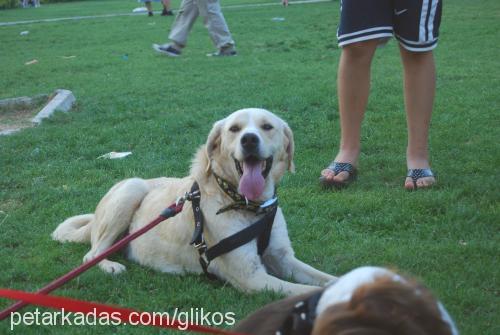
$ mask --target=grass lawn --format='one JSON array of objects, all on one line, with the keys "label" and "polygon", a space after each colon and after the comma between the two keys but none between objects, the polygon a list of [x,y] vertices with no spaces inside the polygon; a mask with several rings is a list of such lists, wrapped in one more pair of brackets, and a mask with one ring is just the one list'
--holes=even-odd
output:
[{"label": "grass lawn", "polygon": [[[186,176],[194,150],[204,142],[213,122],[242,107],[265,107],[287,120],[295,132],[297,173],[284,178],[279,194],[297,256],[309,264],[333,274],[342,274],[360,265],[382,265],[397,268],[424,281],[446,305],[463,334],[499,335],[500,239],[500,193],[496,184],[500,178],[500,67],[498,42],[500,38],[500,2],[496,0],[445,0],[440,43],[435,53],[438,71],[437,94],[431,132],[432,167],[438,174],[438,186],[428,191],[409,193],[404,190],[406,132],[402,93],[402,69],[395,41],[378,50],[373,66],[371,96],[363,128],[363,149],[358,182],[342,192],[323,191],[318,184],[319,171],[331,160],[340,137],[336,93],[336,71],[339,54],[335,34],[339,14],[337,1],[313,4],[226,9],[224,13],[238,46],[239,57],[216,59],[204,56],[214,49],[200,20],[195,26],[182,58],[172,59],[154,54],[150,44],[164,42],[173,18],[130,16],[0,27],[0,98],[31,96],[61,88],[73,90],[78,102],[71,114],[58,113],[43,124],[0,139],[0,286],[33,291],[80,263],[88,245],[57,243],[49,235],[65,217],[93,211],[97,202],[114,183],[127,177]],[[151,311],[168,311],[196,307],[211,311],[234,312],[237,319],[280,297],[271,293],[243,294],[229,286],[198,276],[173,276],[146,269],[115,255],[129,269],[124,275],[112,277],[95,268],[58,290],[56,294]],[[44,6],[38,9],[0,11],[0,22],[110,13],[127,13],[139,5],[133,1],[89,1]],[[171,332],[125,326],[107,327],[18,327],[15,334],[166,334]],[[111,151],[133,151],[132,155],[122,160],[95,160],[98,156]],[[222,0],[223,6],[264,1]],[[9,322],[0,323],[0,335],[9,333]],[[286,21],[274,22],[272,17],[284,17]],[[0,299],[0,309],[11,302]],[[24,65],[35,58],[38,64]],[[19,36],[26,29],[30,35]]]}]

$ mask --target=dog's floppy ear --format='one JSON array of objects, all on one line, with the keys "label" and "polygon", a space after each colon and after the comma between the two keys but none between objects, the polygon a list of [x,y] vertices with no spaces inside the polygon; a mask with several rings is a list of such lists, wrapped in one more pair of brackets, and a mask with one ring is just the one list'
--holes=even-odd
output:
[{"label": "dog's floppy ear", "polygon": [[285,123],[284,131],[285,139],[285,148],[288,158],[288,169],[291,173],[295,172],[295,167],[293,159],[294,157],[294,142],[293,133],[290,127]]},{"label": "dog's floppy ear", "polygon": [[206,144],[206,152],[209,162],[210,162],[216,150],[220,149],[221,135],[222,130],[225,120],[220,120],[215,123],[212,128],[208,136]]}]

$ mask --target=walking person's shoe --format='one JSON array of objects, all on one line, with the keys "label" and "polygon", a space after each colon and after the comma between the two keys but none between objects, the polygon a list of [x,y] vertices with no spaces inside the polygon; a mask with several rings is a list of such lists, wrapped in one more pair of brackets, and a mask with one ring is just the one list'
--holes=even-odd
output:
[{"label": "walking person's shoe", "polygon": [[149,11],[148,14],[149,17],[153,16],[153,12],[151,11]]},{"label": "walking person's shoe", "polygon": [[168,10],[165,8],[164,8],[161,14],[161,16],[173,16],[174,14],[172,10]]},{"label": "walking person's shoe", "polygon": [[212,57],[219,57],[232,56],[236,56],[237,54],[236,49],[235,51],[234,46],[231,45],[231,46],[221,48],[217,51],[216,52],[207,54],[207,56]]},{"label": "walking person's shoe", "polygon": [[161,45],[157,44],[153,44],[152,46],[155,51],[162,54],[172,57],[177,57],[181,55],[181,50],[180,50],[176,48],[171,44],[167,44]]}]

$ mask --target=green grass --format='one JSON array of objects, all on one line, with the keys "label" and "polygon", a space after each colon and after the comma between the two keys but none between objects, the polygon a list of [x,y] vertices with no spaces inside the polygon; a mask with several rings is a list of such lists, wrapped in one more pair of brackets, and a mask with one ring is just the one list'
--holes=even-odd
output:
[{"label": "green grass", "polygon": [[[0,286],[33,291],[79,264],[89,246],[76,244],[59,245],[48,236],[65,217],[93,211],[95,204],[114,183],[128,177],[185,176],[195,148],[204,142],[212,123],[237,109],[250,106],[265,107],[287,120],[295,132],[297,174],[285,176],[279,194],[297,256],[310,264],[335,275],[365,264],[393,266],[424,281],[443,300],[463,334],[498,334],[500,216],[498,182],[500,178],[499,113],[500,62],[498,56],[500,4],[495,0],[457,0],[445,2],[440,44],[436,50],[438,85],[431,134],[432,167],[438,174],[439,185],[430,191],[410,193],[404,191],[406,130],[402,96],[401,66],[395,41],[378,51],[373,66],[373,86],[363,130],[363,146],[359,181],[343,192],[322,191],[318,185],[319,172],[331,159],[338,144],[339,127],[336,94],[336,69],[339,56],[335,35],[339,2],[303,5],[229,9],[224,12],[238,46],[239,57],[215,60],[204,55],[214,49],[201,22],[196,23],[183,57],[175,60],[153,54],[150,43],[164,42],[173,18],[136,16],[0,27],[0,98],[49,93],[60,87],[72,90],[77,98],[77,106],[70,114],[58,113],[40,126],[0,139]],[[113,278],[94,268],[56,292],[61,295],[153,311],[197,307],[212,311],[234,311],[238,319],[280,296],[267,293],[246,295],[222,283],[214,283],[200,276],[171,276],[149,270],[115,256],[129,267],[127,273]],[[130,12],[138,3],[119,1],[92,1],[44,6],[39,9],[0,11],[0,22],[81,15]],[[68,327],[38,328],[23,326],[14,331],[19,334],[170,334],[149,328],[115,327]],[[95,160],[108,151],[133,151],[133,155],[118,161]],[[8,333],[8,322],[0,323],[0,334]],[[223,1],[223,5],[252,2],[245,0]],[[270,21],[277,16],[287,18],[283,23]],[[26,66],[25,62],[37,58],[38,64]],[[8,300],[0,300],[0,307],[8,306]],[[26,37],[18,35],[23,30],[31,31]]]}]

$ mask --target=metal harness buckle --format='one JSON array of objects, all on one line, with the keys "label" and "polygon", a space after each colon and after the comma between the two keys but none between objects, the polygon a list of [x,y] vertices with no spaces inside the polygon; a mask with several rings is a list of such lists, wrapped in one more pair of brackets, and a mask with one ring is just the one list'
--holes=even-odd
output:
[{"label": "metal harness buckle", "polygon": [[201,196],[199,190],[192,192],[187,192],[182,196],[177,198],[175,203],[177,207],[180,204],[184,204],[186,200],[187,201],[191,201],[195,198],[199,198]]}]

